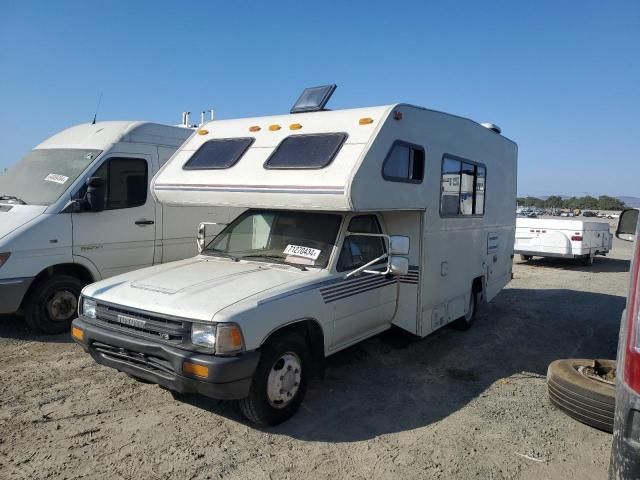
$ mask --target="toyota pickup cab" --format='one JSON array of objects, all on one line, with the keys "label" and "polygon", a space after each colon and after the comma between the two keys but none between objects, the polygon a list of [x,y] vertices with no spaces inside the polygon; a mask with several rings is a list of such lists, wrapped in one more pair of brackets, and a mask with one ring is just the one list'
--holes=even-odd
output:
[{"label": "toyota pickup cab", "polygon": [[73,321],[71,335],[97,362],[177,392],[194,392],[218,399],[238,400],[244,416],[261,425],[274,425],[291,417],[303,400],[311,376],[323,370],[324,358],[395,325],[422,338],[449,323],[463,330],[471,325],[478,307],[496,296],[511,279],[515,217],[517,147],[492,125],[486,127],[468,119],[408,105],[400,105],[332,111],[306,107],[288,115],[216,121],[214,126],[206,124],[181,148],[153,182],[154,193],[163,204],[222,205],[246,209],[210,242],[204,241],[207,225],[201,225],[198,235],[201,252],[193,258],[134,271],[89,285],[82,292],[78,318]]},{"label": "toyota pickup cab", "polygon": [[162,205],[155,200],[149,187],[152,177],[194,131],[188,128],[136,121],[105,121],[68,128],[45,140],[0,176],[0,315],[23,311],[26,322],[34,330],[47,333],[68,332],[71,321],[76,316],[78,295],[85,284],[134,269],[192,256],[197,252],[191,231],[203,220],[228,220],[230,214],[224,208]]}]

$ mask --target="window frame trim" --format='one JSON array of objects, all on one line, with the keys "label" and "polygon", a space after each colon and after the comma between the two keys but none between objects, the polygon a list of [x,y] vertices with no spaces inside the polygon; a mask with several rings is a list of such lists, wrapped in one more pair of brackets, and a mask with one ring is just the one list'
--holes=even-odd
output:
[{"label": "window frame trim", "polygon": [[[444,153],[441,158],[440,179],[439,208],[439,216],[441,219],[462,218],[483,218],[486,213],[486,196],[487,174],[488,170],[486,164],[448,153]],[[473,211],[475,211],[476,201],[477,175],[477,167],[483,167],[485,171],[485,187],[483,199],[483,214],[472,214],[466,215],[461,213],[445,215],[442,212],[442,179],[444,162],[447,158],[461,163],[461,169],[463,163],[471,164],[476,167],[474,176],[473,189]],[[460,197],[462,185],[462,179],[460,178],[458,193],[459,198]],[[459,174],[461,177],[461,170]],[[458,202],[458,209],[459,207],[459,200]]]},{"label": "window frame trim", "polygon": [[[418,184],[422,184],[426,175],[426,151],[424,147],[404,140],[396,139],[392,144],[387,153],[382,163],[381,172],[382,178],[386,181],[401,183]],[[400,177],[389,176],[384,173],[385,167],[391,156],[393,150],[397,145],[408,147],[408,148],[422,151],[424,160],[423,165],[423,175],[421,180],[417,180]],[[413,170],[413,160],[410,159],[411,163],[410,166],[410,170]]]},{"label": "window frame trim", "polygon": [[[345,242],[349,236],[349,226],[352,220],[360,216],[373,216],[380,232],[380,234],[385,234],[381,221],[377,213],[356,212],[349,217],[345,216],[344,221],[344,231],[341,231],[342,237],[342,242],[336,253],[334,268],[337,273],[347,273],[361,267],[355,267],[348,270],[344,270],[338,269],[338,265],[343,247]],[[387,254],[388,252],[386,244],[383,239],[383,248]],[[359,232],[351,232],[352,233],[356,234]],[[373,267],[379,264],[374,264]]]},{"label": "window frame trim", "polygon": [[[339,153],[349,137],[348,132],[314,132],[316,133],[300,134],[296,134],[288,135],[282,139],[269,155],[263,164],[263,170],[321,170],[331,165]],[[328,135],[335,136],[339,135],[343,137],[341,141],[331,156],[327,163],[320,167],[310,166],[283,167],[281,166],[270,166],[269,163],[281,146],[287,139],[295,137],[307,137],[330,136]]]},{"label": "window frame trim", "polygon": [[[182,166],[182,170],[189,171],[214,170],[224,170],[232,168],[239,163],[239,162],[244,156],[248,150],[255,143],[256,137],[225,137],[223,138],[212,138],[207,140],[201,144]],[[230,140],[250,140],[238,157],[231,165],[223,167],[216,166],[212,167],[188,167],[187,165],[200,150],[208,143],[216,141],[227,141]]]}]

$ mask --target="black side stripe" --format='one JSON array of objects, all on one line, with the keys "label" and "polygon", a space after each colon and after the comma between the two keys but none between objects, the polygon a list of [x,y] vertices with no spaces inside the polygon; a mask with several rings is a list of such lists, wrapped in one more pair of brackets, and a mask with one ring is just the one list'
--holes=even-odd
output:
[{"label": "black side stripe", "polygon": [[357,286],[353,286],[329,293],[323,293],[323,299],[331,299],[332,297],[339,296],[345,294],[358,292],[365,289],[370,289],[371,287],[375,287],[382,286],[382,284],[394,283],[396,279],[387,279],[383,277],[374,281],[363,284]]},{"label": "black side stripe", "polygon": [[419,283],[419,266],[410,266],[407,275],[400,276],[399,278],[388,278],[383,276],[363,274],[363,275],[352,279],[348,279],[319,289],[325,303],[329,303],[394,284],[398,281],[403,284],[416,285]]},{"label": "black side stripe", "polygon": [[346,292],[340,295],[335,296],[328,299],[325,299],[325,303],[330,303],[342,299],[353,296],[383,287],[389,285],[396,283],[395,279],[382,283],[374,285],[369,287],[358,290],[354,292]]}]

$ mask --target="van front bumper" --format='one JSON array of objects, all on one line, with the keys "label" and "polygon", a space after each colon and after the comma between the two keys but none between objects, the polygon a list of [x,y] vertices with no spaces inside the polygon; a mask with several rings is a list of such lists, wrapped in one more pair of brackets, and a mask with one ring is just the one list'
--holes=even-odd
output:
[{"label": "van front bumper", "polygon": [[0,314],[10,314],[15,312],[19,309],[23,299],[33,280],[33,277],[21,277],[23,278],[0,279]]},{"label": "van front bumper", "polygon": [[[82,339],[74,335],[74,340],[100,364],[111,367],[131,375],[180,393],[197,393],[211,398],[225,400],[240,399],[248,396],[253,375],[258,363],[260,355],[258,351],[249,352],[233,357],[222,357],[185,350],[168,345],[134,337],[120,332],[106,329],[92,324],[79,317],[72,321],[72,327],[82,330]],[[207,375],[203,378],[183,374],[183,365],[185,361],[208,368]]]}]

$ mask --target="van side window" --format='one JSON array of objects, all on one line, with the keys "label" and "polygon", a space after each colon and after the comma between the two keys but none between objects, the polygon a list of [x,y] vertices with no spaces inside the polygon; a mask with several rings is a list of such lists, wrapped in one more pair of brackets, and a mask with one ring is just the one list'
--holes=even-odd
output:
[{"label": "van side window", "polygon": [[[386,253],[386,248],[384,240],[379,237],[372,237],[352,235],[348,235],[344,241],[337,264],[337,271],[341,272],[355,269]],[[382,233],[379,223],[375,215],[361,215],[352,218],[348,227],[348,231],[352,233],[372,233],[377,234]]]},{"label": "van side window", "polygon": [[106,187],[105,192],[105,210],[110,210],[142,206],[146,203],[148,186],[148,168],[147,161],[143,159],[133,158],[124,158],[112,157],[102,164],[93,176],[104,178]]},{"label": "van side window", "polygon": [[200,147],[183,166],[184,170],[226,169],[231,167],[236,164],[245,153],[254,141],[254,138],[247,137],[245,138],[237,138],[213,139],[203,143]]},{"label": "van side window", "polygon": [[382,172],[383,178],[388,181],[415,183],[421,183],[424,176],[425,155],[424,148],[401,141],[395,141],[383,163]]},{"label": "van side window", "polygon": [[484,215],[486,166],[469,161],[445,156],[442,162],[440,213],[442,217],[453,216]]},{"label": "van side window", "polygon": [[285,138],[276,148],[264,164],[264,168],[269,169],[320,169],[324,168],[330,164],[338,153],[347,137],[347,133],[328,133],[324,134],[314,134],[292,135]]}]

